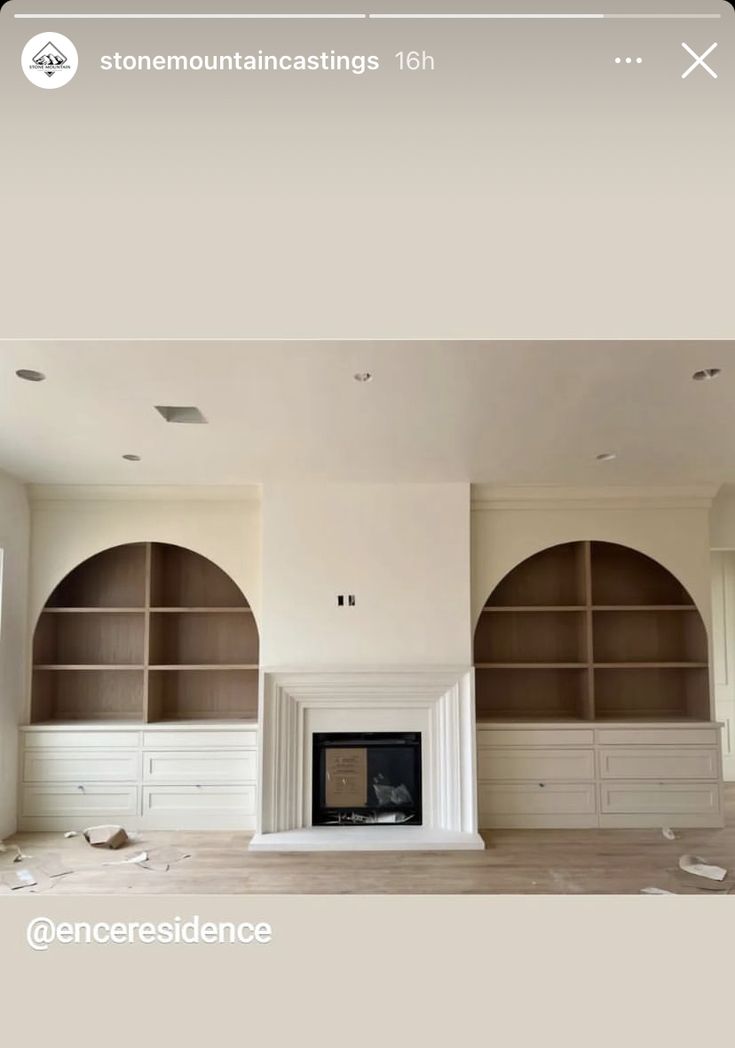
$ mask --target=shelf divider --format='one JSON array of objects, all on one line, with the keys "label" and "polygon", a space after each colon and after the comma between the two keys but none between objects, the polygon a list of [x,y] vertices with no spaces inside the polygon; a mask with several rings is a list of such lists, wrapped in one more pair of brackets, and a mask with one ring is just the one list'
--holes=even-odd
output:
[{"label": "shelf divider", "polygon": [[584,641],[587,665],[587,686],[585,694],[585,706],[584,711],[585,719],[592,721],[595,719],[595,688],[594,665],[594,635],[592,605],[592,576],[591,545],[590,541],[583,541],[584,580],[585,596],[585,610],[584,621],[585,637]]}]

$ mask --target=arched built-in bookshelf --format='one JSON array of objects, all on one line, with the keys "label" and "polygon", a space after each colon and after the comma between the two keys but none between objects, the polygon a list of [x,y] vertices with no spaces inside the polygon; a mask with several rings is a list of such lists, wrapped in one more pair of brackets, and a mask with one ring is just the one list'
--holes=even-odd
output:
[{"label": "arched built-in bookshelf", "polygon": [[155,542],[127,544],[110,548],[84,561],[56,586],[41,614],[34,633],[31,719],[33,723],[69,721],[136,721],[140,722],[257,719],[259,637],[252,610],[235,582],[211,560],[182,547]]},{"label": "arched built-in bookshelf", "polygon": [[584,541],[555,545],[526,559],[501,580],[483,607],[474,635],[477,720],[653,720],[710,719],[710,707],[707,635],[700,613],[682,584],[661,564],[634,549],[608,542]]}]

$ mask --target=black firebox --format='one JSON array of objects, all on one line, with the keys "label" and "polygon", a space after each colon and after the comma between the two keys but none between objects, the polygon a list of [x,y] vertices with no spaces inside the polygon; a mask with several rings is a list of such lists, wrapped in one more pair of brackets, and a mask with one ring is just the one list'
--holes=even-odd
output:
[{"label": "black firebox", "polygon": [[400,733],[371,732],[367,733],[314,733],[313,738],[313,760],[312,825],[420,825],[422,820],[421,783],[421,732]]}]

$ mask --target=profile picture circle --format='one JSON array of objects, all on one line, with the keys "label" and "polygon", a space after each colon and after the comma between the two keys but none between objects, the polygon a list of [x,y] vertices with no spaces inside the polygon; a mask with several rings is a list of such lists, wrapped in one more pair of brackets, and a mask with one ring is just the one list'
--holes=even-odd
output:
[{"label": "profile picture circle", "polygon": [[78,55],[74,44],[65,36],[56,32],[44,32],[37,34],[28,41],[22,51],[21,64],[24,73],[28,80],[36,86],[49,91],[67,85],[75,75],[78,67]]}]

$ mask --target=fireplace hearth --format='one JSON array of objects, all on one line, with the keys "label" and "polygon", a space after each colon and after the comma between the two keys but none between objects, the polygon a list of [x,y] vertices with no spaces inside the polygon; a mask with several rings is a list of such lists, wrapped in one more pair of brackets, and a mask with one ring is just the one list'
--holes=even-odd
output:
[{"label": "fireplace hearth", "polygon": [[312,736],[313,754],[312,825],[317,826],[382,826],[421,825],[422,817],[421,796],[421,732],[319,733]]}]

